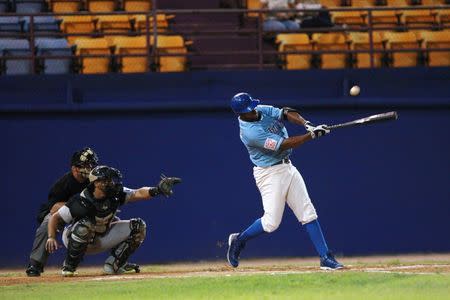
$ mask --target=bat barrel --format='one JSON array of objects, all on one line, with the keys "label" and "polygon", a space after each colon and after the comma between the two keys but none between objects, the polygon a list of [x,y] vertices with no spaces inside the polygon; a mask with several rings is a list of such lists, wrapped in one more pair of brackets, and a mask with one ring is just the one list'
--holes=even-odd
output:
[{"label": "bat barrel", "polygon": [[393,112],[390,112],[374,115],[367,117],[344,123],[328,126],[331,130],[332,129],[347,127],[360,125],[373,123],[392,120],[396,120],[398,119],[398,115],[396,111],[391,111]]}]

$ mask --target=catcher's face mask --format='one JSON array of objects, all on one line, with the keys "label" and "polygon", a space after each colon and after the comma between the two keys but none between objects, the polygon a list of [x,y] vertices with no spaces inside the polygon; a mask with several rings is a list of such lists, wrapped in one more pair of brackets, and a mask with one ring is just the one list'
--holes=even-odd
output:
[{"label": "catcher's face mask", "polygon": [[107,197],[112,197],[117,196],[122,190],[123,192],[123,186],[122,181],[118,178],[113,178],[111,179],[99,180],[99,183],[98,188],[103,191],[103,192],[106,196]]}]

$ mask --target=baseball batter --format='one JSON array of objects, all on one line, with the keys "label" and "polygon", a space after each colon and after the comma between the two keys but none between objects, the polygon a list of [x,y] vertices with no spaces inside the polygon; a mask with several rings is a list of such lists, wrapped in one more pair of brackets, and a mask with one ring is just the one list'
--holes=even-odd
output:
[{"label": "baseball batter", "polygon": [[56,228],[61,221],[70,225],[65,228],[63,234],[63,242],[67,249],[66,257],[62,269],[62,276],[73,276],[78,266],[85,254],[93,254],[112,249],[104,265],[104,273],[109,274],[119,274],[125,271],[124,267],[131,254],[135,252],[144,240],[146,235],[146,223],[138,217],[128,220],[116,220],[115,215],[118,208],[126,203],[149,199],[161,194],[167,196],[171,195],[173,185],[182,182],[180,178],[163,176],[157,187],[144,187],[137,189],[130,189],[122,186],[122,175],[117,169],[106,166],[98,166],[92,170],[89,176],[90,185],[79,194],[74,196],[51,217],[48,226],[48,237],[45,248],[50,252],[56,251],[59,246],[56,240]]},{"label": "baseball batter", "polygon": [[[269,233],[275,231],[281,222],[286,202],[292,210],[300,223],[304,225],[320,257],[320,268],[333,270],[343,268],[342,264],[338,263],[329,249],[322,232],[315,209],[310,199],[303,179],[297,168],[293,166],[289,158],[293,149],[308,141],[322,136],[330,132],[329,128],[325,125],[314,126],[303,118],[292,108],[278,108],[266,105],[259,105],[260,101],[252,98],[248,93],[238,93],[231,99],[231,107],[238,116],[241,140],[247,149],[251,160],[254,165],[253,171],[256,184],[261,194],[264,211],[264,215],[245,230],[239,233],[233,233],[229,235],[227,258],[232,267],[238,267],[240,254],[245,246],[247,241],[264,233]],[[283,122],[286,120],[295,124],[305,126],[307,134],[289,137]]]}]

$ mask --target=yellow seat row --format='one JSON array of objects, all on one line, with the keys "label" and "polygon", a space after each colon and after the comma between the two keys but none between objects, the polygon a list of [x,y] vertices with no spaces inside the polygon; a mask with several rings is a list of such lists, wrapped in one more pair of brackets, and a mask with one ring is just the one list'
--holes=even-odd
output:
[{"label": "yellow seat row", "polygon": [[[146,44],[153,48],[154,42],[153,36],[147,40],[147,36],[112,36],[108,38],[78,38],[73,41],[73,45],[76,45],[76,54],[80,56],[81,68],[80,73],[85,74],[91,74],[106,73],[111,71],[112,61],[112,55],[117,55],[117,62],[119,69],[122,73],[133,73],[148,72],[150,68],[149,54],[151,53],[151,49]],[[159,54],[183,54],[187,53],[186,44],[182,36],[168,36],[158,35],[156,49],[158,56],[156,63],[160,72],[175,72],[186,71],[187,56],[159,56]],[[105,57],[82,57],[85,55],[101,55]],[[120,55],[140,55],[138,56],[122,56]]]},{"label": "yellow seat row", "polygon": [[[416,66],[421,54],[417,52],[387,52],[393,50],[420,48],[427,53],[428,66],[450,66],[450,51],[432,51],[433,49],[444,48],[450,48],[450,31],[420,31],[418,32],[373,32],[373,48],[376,50],[383,50],[383,52],[374,53],[374,67],[382,67],[384,58],[389,60],[392,67],[403,67]],[[282,52],[289,51],[311,51],[318,50],[322,51],[357,50],[370,50],[370,38],[368,33],[362,32],[353,32],[349,33],[320,33],[313,34],[311,40],[307,34],[281,34],[277,35],[278,51]],[[352,56],[346,53],[325,53],[320,55],[304,54],[282,54],[285,64],[285,69],[307,69],[311,68],[316,64],[315,59],[319,57],[320,61],[318,67],[328,69],[352,67],[361,68],[368,68],[371,64],[370,53],[357,53]]]},{"label": "yellow seat row", "polygon": [[85,9],[91,12],[111,12],[116,10],[120,8],[126,11],[133,12],[138,12],[149,11],[152,7],[152,0],[123,0],[120,2],[116,0],[47,0],[49,8],[55,13],[66,13],[77,12],[81,10]]},{"label": "yellow seat row", "polygon": [[[403,7],[421,7],[417,5],[411,5],[414,3],[410,0],[386,0],[385,2],[387,7],[399,7],[400,9],[388,11],[372,11],[372,22],[375,27],[381,25],[394,26],[400,24],[404,24],[410,26],[426,24],[449,23],[449,19],[450,11],[446,9],[431,10],[427,9],[407,10],[401,9]],[[333,22],[337,24],[360,25],[367,25],[368,23],[367,12],[337,12],[332,12]],[[342,6],[348,5],[354,8],[375,8],[383,7],[382,5],[376,6],[377,0],[321,0],[322,5],[331,8],[338,8]],[[421,0],[420,4],[424,6],[437,6],[446,5],[445,0]]]},{"label": "yellow seat row", "polygon": [[[375,26],[396,26],[402,24],[410,25],[435,24],[439,23],[442,24],[450,23],[450,10],[446,9],[442,9],[432,10],[428,9],[408,10],[401,9],[403,7],[419,7],[417,6],[411,6],[409,0],[386,0],[387,6],[394,7],[400,7],[400,9],[383,11],[373,11],[371,23]],[[337,24],[358,25],[367,25],[368,21],[367,12],[353,11],[331,11],[333,22]],[[383,6],[375,6],[376,0],[320,0],[321,4],[329,8],[351,7],[356,8],[378,8]],[[422,0],[422,5],[431,6],[439,6],[445,4],[445,0]],[[247,0],[247,9],[261,9],[261,4],[260,0]],[[248,17],[257,17],[258,13],[249,13]]]},{"label": "yellow seat row", "polygon": [[[395,7],[400,6],[416,5],[431,6],[445,5],[447,0],[420,0],[420,2],[413,0],[384,0],[386,1],[376,0],[320,0],[321,4],[329,8],[334,8],[346,6],[356,7],[389,6]],[[385,3],[383,6],[383,2]]]},{"label": "yellow seat row", "polygon": [[[133,31],[142,32],[146,32],[147,26],[147,19],[146,15],[101,15],[97,16],[64,16],[60,17],[61,21],[61,30],[66,34],[73,34],[76,36],[68,36],[69,43],[78,37],[74,34],[84,34],[97,32],[102,33],[108,32],[125,33]],[[157,29],[159,33],[167,31],[169,24],[169,20],[173,18],[173,15],[158,14],[156,20]],[[153,30],[154,18],[149,16],[148,21],[148,27],[150,32]]]},{"label": "yellow seat row", "polygon": [[[433,10],[431,9],[409,10],[400,10],[374,11],[372,13],[371,21],[374,27],[387,26],[395,26],[403,24],[409,27],[438,24],[445,24],[450,22],[450,10],[446,9]],[[336,11],[331,13],[332,19],[335,24],[360,25],[368,25],[369,23],[368,13],[364,11]]]}]

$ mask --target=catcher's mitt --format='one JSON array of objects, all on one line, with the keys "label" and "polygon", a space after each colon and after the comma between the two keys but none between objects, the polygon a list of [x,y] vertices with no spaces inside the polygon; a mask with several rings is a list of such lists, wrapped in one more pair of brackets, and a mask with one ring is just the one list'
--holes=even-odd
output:
[{"label": "catcher's mitt", "polygon": [[172,189],[175,184],[181,183],[181,178],[175,177],[167,177],[163,174],[161,174],[161,181],[159,182],[157,187],[158,187],[159,192],[167,197],[168,197],[173,194],[173,193]]}]

